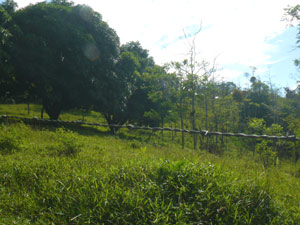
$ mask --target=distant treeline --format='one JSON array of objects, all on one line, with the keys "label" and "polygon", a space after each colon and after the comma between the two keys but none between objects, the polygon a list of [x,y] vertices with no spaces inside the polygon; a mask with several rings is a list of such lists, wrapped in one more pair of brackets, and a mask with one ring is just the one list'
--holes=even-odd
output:
[{"label": "distant treeline", "polygon": [[[163,66],[156,65],[154,60],[138,42],[131,42],[121,45],[117,33],[103,20],[101,15],[88,6],[75,4],[65,0],[55,0],[33,4],[16,11],[17,5],[13,0],[6,0],[0,6],[0,99],[2,103],[16,102],[39,103],[43,106],[41,114],[45,111],[51,119],[58,119],[62,110],[75,109],[86,111],[93,110],[101,113],[108,123],[121,125],[128,122],[138,125],[163,126],[167,124],[181,129],[206,130],[213,130],[223,132],[248,132],[260,134],[266,133],[270,135],[284,135],[287,131],[300,137],[300,85],[294,90],[285,87],[285,96],[280,95],[278,90],[271,82],[266,83],[257,78],[254,72],[249,77],[249,88],[241,88],[232,82],[223,82],[216,79],[216,71],[213,65],[206,62],[197,62],[194,42],[190,40],[190,46],[188,59],[181,62],[172,62]],[[299,8],[288,8],[287,13],[293,17]],[[117,128],[111,128],[114,133]]]}]

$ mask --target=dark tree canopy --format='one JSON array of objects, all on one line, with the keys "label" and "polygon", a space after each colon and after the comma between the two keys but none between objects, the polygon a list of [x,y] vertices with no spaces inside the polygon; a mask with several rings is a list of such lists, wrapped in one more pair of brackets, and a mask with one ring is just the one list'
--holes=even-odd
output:
[{"label": "dark tree canopy", "polygon": [[96,82],[102,82],[110,73],[114,65],[114,61],[117,57],[119,53],[119,39],[117,35],[102,19],[100,14],[93,11],[90,7],[83,5],[72,6],[69,4],[59,4],[55,1],[54,3],[48,3],[44,2],[29,6],[16,12],[14,18],[16,23],[20,28],[15,34],[15,46],[14,59],[16,63],[16,73],[20,82],[27,83],[27,87],[33,86],[35,94],[39,96],[42,100],[44,108],[51,119],[57,119],[62,109],[73,107],[83,107],[88,102],[92,95],[92,91]]},{"label": "dark tree canopy", "polygon": [[[139,42],[130,42],[120,47],[121,51],[119,56],[110,75],[106,77],[104,82],[98,84],[98,93],[94,95],[98,98],[95,105],[96,110],[102,112],[102,113],[109,124],[123,124],[128,121],[134,122],[139,121],[143,116],[149,105],[148,96],[143,86],[145,83],[143,76],[144,72],[151,67],[154,66],[154,61],[148,54],[147,50],[143,49]],[[114,128],[111,132],[115,132]],[[101,90],[107,90],[104,92]]]},{"label": "dark tree canopy", "polygon": [[18,4],[12,0],[7,0],[3,1],[1,5],[7,12],[8,13],[11,15],[15,12],[18,6]]},{"label": "dark tree canopy", "polygon": [[11,38],[12,40],[11,28],[13,28],[13,24],[11,16],[7,11],[5,5],[8,1],[4,2],[0,5],[0,98],[6,96],[6,97],[10,96],[10,92],[13,87],[13,67],[11,63],[10,50],[12,46]]},{"label": "dark tree canopy", "polygon": [[121,46],[121,51],[124,52],[128,51],[129,52],[133,53],[134,56],[138,59],[139,63],[138,72],[141,74],[145,71],[147,67],[153,67],[155,64],[153,58],[149,56],[148,50],[142,48],[141,44],[139,42],[135,42],[131,41],[133,42],[129,42]]},{"label": "dark tree canopy", "polygon": [[[286,88],[286,95],[284,99],[274,88],[254,76],[256,68],[252,67],[252,75],[249,81],[250,87],[242,89],[232,82],[221,82],[214,78],[215,68],[209,68],[209,63],[204,62],[198,63],[193,59],[170,63],[169,66],[157,66],[147,50],[138,42],[129,42],[121,46],[116,32],[104,22],[101,15],[88,6],[84,5],[76,5],[72,2],[67,0],[55,0],[38,3],[16,11],[17,4],[12,0],[6,0],[0,4],[0,100],[8,102],[13,98],[18,102],[35,103],[41,104],[51,119],[57,119],[62,111],[68,109],[93,110],[101,113],[106,120],[108,124],[123,124],[127,122],[140,125],[158,126],[173,122],[176,127],[180,119],[180,128],[202,129],[200,128],[228,131],[246,131],[250,119],[257,118],[263,120],[266,126],[279,122],[287,129],[291,117],[299,117],[300,108],[299,104],[300,88],[293,90]],[[287,12],[293,18],[299,21],[299,13],[300,5],[290,8]],[[299,61],[295,60],[296,66],[300,65]],[[117,130],[112,128],[113,133]],[[198,71],[194,69],[199,66]],[[299,33],[297,37],[299,43]],[[196,139],[194,135],[194,144]]]}]

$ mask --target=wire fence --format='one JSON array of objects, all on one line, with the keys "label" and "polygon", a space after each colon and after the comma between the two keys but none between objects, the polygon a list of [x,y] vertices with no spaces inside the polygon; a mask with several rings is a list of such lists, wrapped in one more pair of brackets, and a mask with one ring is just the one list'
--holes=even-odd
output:
[{"label": "wire fence", "polygon": [[30,118],[20,117],[16,116],[0,115],[0,120],[16,119],[24,122],[31,123],[48,123],[62,125],[79,125],[79,126],[83,125],[103,127],[107,127],[111,128],[120,129],[126,128],[130,130],[149,130],[154,132],[157,131],[165,131],[182,132],[192,134],[199,134],[203,136],[216,136],[237,137],[257,139],[283,140],[288,141],[300,141],[300,139],[294,135],[280,136],[258,135],[254,134],[234,133],[222,132],[203,130],[191,130],[174,128],[164,127],[165,128],[159,127],[151,127],[137,126],[130,124],[123,125],[113,124],[90,123],[85,122],[81,121],[69,121],[57,120],[41,119],[36,117]]}]

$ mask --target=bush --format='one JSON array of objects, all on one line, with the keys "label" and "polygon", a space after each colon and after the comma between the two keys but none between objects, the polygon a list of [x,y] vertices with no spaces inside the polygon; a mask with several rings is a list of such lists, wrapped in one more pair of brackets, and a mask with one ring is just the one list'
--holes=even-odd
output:
[{"label": "bush", "polygon": [[[257,143],[256,144],[255,148],[255,152],[259,153],[261,161],[263,162],[264,166],[265,167],[269,167],[275,165],[276,167],[276,164],[279,160],[278,156],[281,148],[283,147],[282,143],[279,141],[277,142],[273,140],[262,140]],[[277,124],[273,124],[269,127],[266,127],[264,119],[260,119],[254,118],[249,122],[249,128],[253,129],[254,131],[255,132],[260,134],[264,133],[268,135],[271,135],[278,136],[282,135],[283,129],[284,128]]]},{"label": "bush", "polygon": [[82,145],[78,140],[78,139],[75,134],[71,131],[64,128],[58,128],[54,134],[53,136],[55,144],[49,147],[52,152],[52,154],[60,156],[62,155],[69,156],[74,156],[78,154],[81,151]]},{"label": "bush", "polygon": [[0,153],[3,154],[10,154],[16,151],[20,151],[24,146],[24,136],[27,128],[24,124],[20,124],[16,126],[7,126],[1,123],[0,128]]}]

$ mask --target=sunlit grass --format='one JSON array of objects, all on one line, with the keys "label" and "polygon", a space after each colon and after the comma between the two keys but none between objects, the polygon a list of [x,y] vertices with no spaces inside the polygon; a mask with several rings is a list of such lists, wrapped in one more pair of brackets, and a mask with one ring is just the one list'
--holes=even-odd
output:
[{"label": "sunlit grass", "polygon": [[[0,138],[14,142],[13,137],[22,137],[18,147],[7,145],[11,150],[0,152],[0,224],[82,224],[86,223],[97,224],[138,224],[142,223],[175,224],[194,224],[201,222],[205,224],[300,224],[300,164],[283,160],[275,167],[264,168],[258,157],[251,152],[228,149],[221,155],[210,154],[204,150],[180,149],[180,134],[173,141],[170,133],[165,133],[165,140],[163,144],[158,131],[149,139],[149,133],[145,132],[121,130],[115,137],[108,134],[107,128],[69,127],[70,131],[55,127],[28,126],[23,124],[12,123],[2,124]],[[18,109],[5,106],[1,112],[6,109],[12,113],[16,113]],[[69,112],[67,116],[71,118],[80,116]],[[86,116],[89,120],[98,119],[92,117]]]},{"label": "sunlit grass", "polygon": [[[0,115],[18,116],[25,117],[36,117],[40,119],[41,115],[42,106],[38,104],[30,104],[29,107],[30,109],[28,114],[28,105],[26,104],[0,104]],[[66,110],[61,112],[59,119],[62,120],[71,120],[69,121],[75,120],[75,121],[79,120],[83,120],[86,122],[95,122],[102,123],[106,121],[103,118],[100,113],[92,111],[86,112],[81,111],[77,110]],[[49,119],[49,117],[45,111],[44,110],[43,117],[45,119]]]}]

